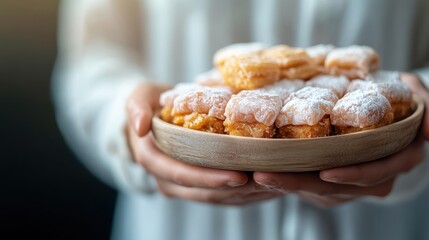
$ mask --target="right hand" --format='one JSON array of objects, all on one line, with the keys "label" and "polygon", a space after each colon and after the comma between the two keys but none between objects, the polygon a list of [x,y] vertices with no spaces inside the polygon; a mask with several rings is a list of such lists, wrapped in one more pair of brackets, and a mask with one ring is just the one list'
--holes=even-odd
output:
[{"label": "right hand", "polygon": [[181,162],[168,156],[163,153],[156,147],[153,136],[151,132],[151,121],[154,111],[159,110],[159,95],[169,87],[149,83],[145,83],[136,87],[129,98],[127,106],[128,114],[128,125],[127,130],[130,148],[136,162],[142,165],[155,179],[157,183],[159,191],[167,197],[217,204],[232,205],[242,205],[273,198],[283,195],[281,192],[257,184],[244,172],[213,169],[195,166]]}]

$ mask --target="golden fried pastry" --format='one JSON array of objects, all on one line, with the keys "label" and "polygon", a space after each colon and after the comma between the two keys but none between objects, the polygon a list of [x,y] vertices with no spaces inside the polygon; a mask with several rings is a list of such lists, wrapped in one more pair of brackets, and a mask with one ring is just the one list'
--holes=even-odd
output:
[{"label": "golden fried pastry", "polygon": [[332,130],[329,117],[330,113],[338,99],[337,95],[331,90],[322,88],[306,87],[296,92],[291,94],[286,100],[276,120],[276,126],[278,129],[277,137],[284,138],[309,138],[329,136],[331,134]]},{"label": "golden fried pastry", "polygon": [[[178,95],[185,93],[188,91],[201,88],[201,86],[196,84],[190,83],[178,83],[174,88],[164,92],[160,95],[160,105],[162,108],[160,112],[160,116],[162,120],[167,121],[165,122],[173,123],[173,117],[171,113],[173,108],[174,102],[174,101]],[[176,119],[176,123],[175,124],[179,125],[183,125],[183,121]]]},{"label": "golden fried pastry", "polygon": [[294,48],[284,45],[280,45],[268,49],[263,51],[262,55],[266,57],[270,58],[274,60],[279,64],[280,68],[280,79],[298,79],[307,80],[320,73],[321,72],[320,68],[307,53],[304,49]]},{"label": "golden fried pastry", "polygon": [[214,65],[219,68],[221,68],[227,59],[228,59],[233,56],[245,55],[248,54],[253,53],[258,54],[268,47],[267,46],[267,45],[259,43],[236,43],[238,44],[233,44],[220,49],[215,53],[213,60]]},{"label": "golden fried pastry", "polygon": [[313,60],[316,64],[324,68],[325,60],[327,56],[335,47],[336,46],[330,45],[320,44],[318,45],[317,45],[305,48],[305,50],[308,54]]},{"label": "golden fried pastry", "polygon": [[358,46],[354,45],[348,47],[342,48],[338,48],[331,51],[326,58],[325,63],[325,67],[331,75],[343,75],[351,80],[356,79],[363,79],[368,76],[369,73],[374,71],[378,69],[380,63],[379,56],[372,48],[364,46]]},{"label": "golden fried pastry", "polygon": [[332,125],[334,125],[336,135],[337,134],[346,134],[380,127],[392,123],[394,119],[392,108],[387,98],[375,90],[357,90],[348,93],[341,99],[335,105],[330,116]]},{"label": "golden fried pastry", "polygon": [[364,90],[375,90],[385,96],[391,105],[394,116],[394,121],[399,121],[409,116],[412,112],[412,93],[406,84],[399,80],[400,81],[392,80],[395,78],[391,78],[386,80],[377,79],[378,82],[374,82],[361,80],[356,80],[351,83],[348,88],[348,91],[351,92],[359,89]]},{"label": "golden fried pastry", "polygon": [[227,105],[225,111],[226,120],[224,121],[225,131],[231,135],[264,138],[272,138],[275,134],[275,128],[273,125],[282,105],[282,99],[278,96],[258,91],[242,91],[236,95],[233,95]]},{"label": "golden fried pastry", "polygon": [[222,75],[226,84],[236,89],[241,90],[249,90],[263,87],[270,84],[274,83],[280,79],[280,70],[279,66],[276,61],[269,58],[264,57],[254,54],[248,54],[246,55],[232,56],[225,61],[222,67],[219,68]]},{"label": "golden fried pastry", "polygon": [[346,77],[342,76],[320,75],[321,76],[317,76],[306,82],[306,85],[309,86],[322,88],[326,88],[332,90],[339,98],[343,97],[346,92],[347,92],[347,88],[350,82],[349,81]]},{"label": "golden fried pastry", "polygon": [[182,124],[184,127],[207,132],[220,133],[224,133],[223,121],[225,118],[224,114],[226,105],[232,94],[228,88],[199,88],[201,89],[192,90],[178,96],[174,101],[174,105],[172,111],[173,119],[173,123],[178,124]]}]

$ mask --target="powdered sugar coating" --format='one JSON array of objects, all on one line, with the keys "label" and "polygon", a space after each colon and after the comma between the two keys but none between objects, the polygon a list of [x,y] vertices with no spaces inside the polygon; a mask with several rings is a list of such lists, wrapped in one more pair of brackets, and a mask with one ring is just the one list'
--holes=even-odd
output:
[{"label": "powdered sugar coating", "polygon": [[175,101],[176,97],[187,92],[191,90],[202,88],[203,87],[199,85],[194,83],[178,83],[174,88],[164,92],[160,95],[160,99],[159,101],[161,106],[164,106],[172,108],[174,104],[174,99]]},{"label": "powdered sugar coating", "polygon": [[267,48],[268,46],[264,44],[260,43],[236,43],[238,44],[233,44],[220,49],[215,53],[213,61],[214,61],[215,65],[218,65],[230,57],[240,55],[244,55],[246,54],[258,52],[263,50]]},{"label": "powdered sugar coating", "polygon": [[209,116],[215,117],[221,120],[225,120],[224,111],[225,113],[225,108],[232,94],[231,91],[226,88],[199,88],[201,89],[192,90],[180,95],[174,100],[174,104],[172,112],[173,115],[184,115],[189,114],[194,112],[199,113],[206,114]]},{"label": "powdered sugar coating", "polygon": [[347,126],[364,128],[365,127],[377,124],[384,116],[392,110],[391,106],[386,98],[376,90],[356,90],[347,94],[335,104],[331,114],[331,124],[338,126]]},{"label": "powdered sugar coating", "polygon": [[296,92],[292,93],[289,97],[289,98],[310,99],[331,101],[335,103],[337,102],[339,98],[338,97],[332,90],[328,89],[315,87],[310,87],[308,86],[303,88]]},{"label": "powdered sugar coating", "polygon": [[255,91],[259,91],[263,93],[268,93],[270,94],[279,96],[283,101],[292,93],[304,87],[305,85],[304,81],[302,80],[289,80],[285,79],[287,80],[282,80],[266,87],[255,90]]},{"label": "powdered sugar coating", "polygon": [[312,78],[310,81],[306,82],[306,85],[309,86],[323,88],[329,89],[333,91],[339,98],[343,97],[346,92],[347,92],[347,88],[350,82],[347,78],[343,76],[322,75]]},{"label": "powdered sugar coating", "polygon": [[337,48],[331,51],[326,58],[325,62],[327,67],[330,66],[331,62],[339,61],[343,63],[347,63],[351,65],[355,65],[362,68],[368,68],[369,64],[374,61],[374,58],[378,58],[376,52],[372,48],[365,46],[352,45],[352,46],[341,48]]},{"label": "powdered sugar coating", "polygon": [[400,72],[396,71],[387,71],[383,70],[383,71],[380,70],[373,73],[369,74],[365,80],[374,82],[378,83],[387,82],[401,82]]},{"label": "powdered sugar coating", "polygon": [[328,89],[310,87],[306,87],[296,92],[291,94],[285,101],[285,103],[280,112],[276,120],[276,125],[278,128],[282,127],[286,125],[308,125],[312,126],[318,123],[325,116],[330,114],[335,104],[338,100],[338,97],[332,91]]},{"label": "powdered sugar coating", "polygon": [[219,71],[216,69],[211,69],[211,70],[201,73],[196,76],[194,81],[198,84],[204,86],[212,87],[219,86],[226,86],[224,82],[223,78]]},{"label": "powdered sugar coating", "polygon": [[355,80],[349,84],[348,91],[349,92],[355,91],[359,89],[362,90],[376,90],[387,98],[390,103],[409,102],[412,100],[412,92],[406,84],[401,81],[389,81],[391,80],[385,81],[375,82],[360,80]]},{"label": "powdered sugar coating", "polygon": [[258,91],[249,91],[245,90],[237,94],[232,96],[226,107],[225,111],[225,115],[228,121],[234,122],[251,123],[262,123],[268,126],[273,125],[276,118],[282,106],[282,101],[280,97],[269,93],[265,93]]},{"label": "powdered sugar coating", "polygon": [[317,64],[322,65],[323,65],[325,60],[327,56],[335,47],[334,45],[326,44],[318,44],[320,45],[316,45],[309,47],[305,48],[305,49],[309,56],[315,60]]}]

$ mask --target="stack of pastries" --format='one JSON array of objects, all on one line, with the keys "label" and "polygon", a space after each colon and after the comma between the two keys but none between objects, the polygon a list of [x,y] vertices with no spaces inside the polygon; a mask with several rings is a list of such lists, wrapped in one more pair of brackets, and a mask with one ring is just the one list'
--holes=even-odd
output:
[{"label": "stack of pastries", "polygon": [[365,46],[353,46],[338,48],[331,45],[318,45],[306,48],[296,48],[285,45],[270,47],[260,44],[232,44],[217,51],[213,60],[215,68],[208,72],[198,75],[193,83],[180,84],[160,96],[161,109],[160,116],[164,121],[187,128],[213,133],[262,138],[312,138],[351,133],[381,127],[408,117],[413,112],[412,95],[411,90],[402,82],[398,72],[379,71],[380,57],[372,48]]}]

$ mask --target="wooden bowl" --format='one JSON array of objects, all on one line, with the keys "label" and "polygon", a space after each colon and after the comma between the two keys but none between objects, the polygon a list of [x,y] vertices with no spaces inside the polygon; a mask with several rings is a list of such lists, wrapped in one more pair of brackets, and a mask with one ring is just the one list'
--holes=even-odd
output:
[{"label": "wooden bowl", "polygon": [[404,120],[380,128],[350,134],[309,139],[265,139],[233,136],[209,133],[193,130],[167,123],[162,120],[157,116],[153,118],[152,129],[159,149],[173,158],[195,165],[212,168],[245,171],[295,172],[313,171],[371,161],[385,157],[401,150],[413,141],[421,123],[425,105],[420,97],[414,95],[415,110],[413,114]]}]

